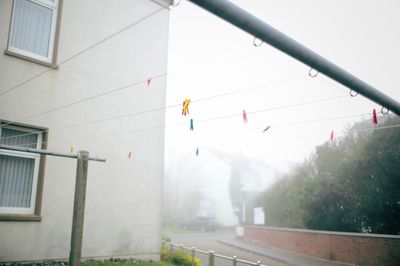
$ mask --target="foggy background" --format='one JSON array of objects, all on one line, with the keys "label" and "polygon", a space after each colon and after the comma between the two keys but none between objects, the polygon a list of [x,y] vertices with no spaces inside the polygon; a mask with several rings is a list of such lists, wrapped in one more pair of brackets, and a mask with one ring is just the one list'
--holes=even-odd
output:
[{"label": "foggy background", "polygon": [[[261,192],[299,163],[311,155],[317,145],[328,141],[332,130],[336,139],[355,122],[370,118],[373,107],[379,112],[381,107],[362,96],[350,97],[348,89],[320,74],[314,78],[307,76],[310,68],[266,44],[256,48],[253,44],[253,37],[187,1],[182,1],[179,6],[172,8],[170,20],[165,152],[165,210],[168,218],[163,221],[179,223],[197,214],[200,198],[215,203],[216,217],[221,224],[232,225],[237,223],[229,193],[230,179],[234,176],[238,177],[241,191]],[[400,15],[400,2],[396,0],[376,1],[319,1],[315,0],[289,1],[242,0],[233,2],[343,68],[395,99],[400,101],[400,82],[397,78],[400,67]],[[181,116],[181,105],[185,98],[191,98],[188,116]],[[242,113],[245,109],[249,123],[243,123]],[[190,119],[194,120],[194,130],[190,131]],[[265,133],[261,132],[268,126],[272,126]]]}]

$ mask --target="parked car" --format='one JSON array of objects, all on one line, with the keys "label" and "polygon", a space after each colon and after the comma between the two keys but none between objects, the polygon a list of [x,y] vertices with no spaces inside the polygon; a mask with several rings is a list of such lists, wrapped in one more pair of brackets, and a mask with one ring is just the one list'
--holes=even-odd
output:
[{"label": "parked car", "polygon": [[183,227],[186,229],[199,231],[204,232],[209,231],[213,232],[217,230],[218,226],[218,224],[215,218],[213,217],[198,216],[184,223]]}]

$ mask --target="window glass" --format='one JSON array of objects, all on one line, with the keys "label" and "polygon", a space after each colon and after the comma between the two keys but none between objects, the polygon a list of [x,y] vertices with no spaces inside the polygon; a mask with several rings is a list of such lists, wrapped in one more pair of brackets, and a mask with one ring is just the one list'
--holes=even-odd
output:
[{"label": "window glass", "polygon": [[38,134],[32,134],[32,132],[23,131],[12,129],[6,128],[2,128],[1,131],[0,139],[0,143],[6,145],[23,147],[28,148],[37,148]]},{"label": "window glass", "polygon": [[43,1],[33,0],[14,0],[9,41],[8,47],[8,51],[25,56],[40,60],[48,63],[52,63],[56,23],[58,1],[42,0]]},{"label": "window glass", "polygon": [[20,0],[15,2],[15,10],[13,19],[12,30],[13,33],[10,40],[10,45],[13,47],[46,57],[49,55],[49,46],[51,34],[52,10],[43,6],[30,1],[24,0]]},{"label": "window glass", "polygon": [[[36,195],[38,182],[40,160],[40,155],[27,152],[9,150],[5,149],[0,149],[0,214],[35,214]],[[14,146],[29,148],[41,148],[43,133],[36,129],[7,124],[6,127],[0,127],[0,144]]]},{"label": "window glass", "polygon": [[15,207],[30,208],[31,204],[32,188],[33,179],[34,175],[34,171],[35,159],[29,158],[25,158],[16,156],[12,156],[0,154],[0,207]]}]

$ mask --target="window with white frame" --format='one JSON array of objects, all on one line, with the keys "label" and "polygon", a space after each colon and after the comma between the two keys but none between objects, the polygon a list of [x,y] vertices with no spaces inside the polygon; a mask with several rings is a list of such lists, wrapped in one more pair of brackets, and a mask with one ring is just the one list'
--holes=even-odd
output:
[{"label": "window with white frame", "polygon": [[10,29],[8,47],[7,52],[17,55],[20,55],[54,65],[54,54],[53,56],[55,42],[58,7],[59,1],[57,0],[14,0],[13,4]]},{"label": "window with white frame", "polygon": [[[37,214],[35,211],[36,198],[37,194],[40,163],[40,155],[26,152],[13,151],[0,148],[0,214]],[[10,146],[14,146],[37,149],[41,149],[43,136],[43,132],[40,130],[23,127],[0,124],[0,144]]]}]

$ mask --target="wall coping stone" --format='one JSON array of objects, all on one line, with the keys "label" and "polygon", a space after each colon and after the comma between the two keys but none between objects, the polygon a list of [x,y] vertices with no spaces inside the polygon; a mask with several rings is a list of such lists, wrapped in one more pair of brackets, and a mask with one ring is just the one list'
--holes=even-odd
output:
[{"label": "wall coping stone", "polygon": [[267,230],[288,231],[315,234],[325,234],[332,235],[347,236],[366,237],[379,238],[383,238],[400,239],[400,235],[377,234],[363,233],[338,232],[334,231],[311,230],[305,229],[298,229],[279,227],[275,227],[255,226],[246,226],[245,224],[244,228],[264,229]]}]

